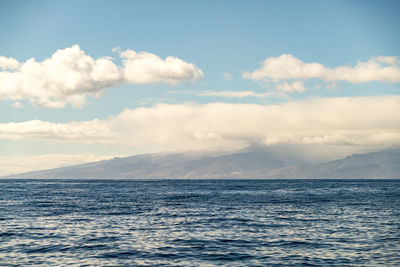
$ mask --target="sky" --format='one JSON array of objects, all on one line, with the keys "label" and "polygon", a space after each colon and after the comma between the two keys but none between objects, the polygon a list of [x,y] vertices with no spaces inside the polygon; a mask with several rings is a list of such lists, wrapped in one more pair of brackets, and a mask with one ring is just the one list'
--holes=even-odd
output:
[{"label": "sky", "polygon": [[12,1],[2,0],[0,7],[0,175],[50,168],[129,155],[161,152],[206,151],[211,153],[231,151],[253,146],[284,147],[303,154],[310,161],[334,159],[353,153],[360,153],[400,147],[400,33],[399,1],[142,1]]}]

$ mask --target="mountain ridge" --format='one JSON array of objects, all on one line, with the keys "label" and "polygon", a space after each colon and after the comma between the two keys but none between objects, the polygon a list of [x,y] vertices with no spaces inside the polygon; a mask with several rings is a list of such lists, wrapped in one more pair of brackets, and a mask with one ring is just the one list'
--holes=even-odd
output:
[{"label": "mountain ridge", "polygon": [[172,153],[144,154],[127,157],[118,157],[111,159],[57,168],[4,176],[0,178],[26,179],[30,178],[35,179],[220,179],[326,179],[400,179],[400,149],[396,149],[360,154],[354,154],[341,159],[315,164],[307,163],[288,154],[280,154],[275,151],[269,151],[265,149],[250,149],[232,153],[213,156],[193,153]]}]

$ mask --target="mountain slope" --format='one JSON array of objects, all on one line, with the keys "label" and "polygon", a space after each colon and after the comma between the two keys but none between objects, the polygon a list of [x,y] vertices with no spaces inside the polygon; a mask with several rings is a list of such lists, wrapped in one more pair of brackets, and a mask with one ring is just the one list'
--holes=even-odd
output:
[{"label": "mountain slope", "polygon": [[299,178],[342,179],[400,178],[400,150],[393,150],[363,154],[356,154],[342,159],[314,165],[304,163],[299,160],[288,155],[284,155],[262,149],[252,149],[231,154],[212,156],[206,156],[198,154],[152,154],[113,159],[61,168],[12,175],[2,178],[40,178],[45,179],[49,178],[70,179],[182,179],[209,178],[264,178],[273,179],[290,178],[294,179]]},{"label": "mountain slope", "polygon": [[299,177],[308,178],[317,178],[342,179],[363,178],[368,179],[391,178],[400,178],[400,150],[390,150],[388,151],[375,152],[366,154],[355,154],[342,159],[320,164],[313,166],[304,165],[296,167],[294,171]]}]

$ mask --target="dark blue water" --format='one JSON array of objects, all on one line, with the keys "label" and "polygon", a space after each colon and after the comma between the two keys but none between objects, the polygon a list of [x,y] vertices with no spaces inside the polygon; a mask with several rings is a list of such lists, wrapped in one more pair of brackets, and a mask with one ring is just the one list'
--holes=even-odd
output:
[{"label": "dark blue water", "polygon": [[267,265],[354,266],[400,265],[400,180],[373,181],[267,180],[217,180],[117,181],[57,180],[0,180],[0,266],[25,266],[29,265],[58,266],[70,265],[74,266],[157,266],[164,265],[187,266],[263,266]]}]

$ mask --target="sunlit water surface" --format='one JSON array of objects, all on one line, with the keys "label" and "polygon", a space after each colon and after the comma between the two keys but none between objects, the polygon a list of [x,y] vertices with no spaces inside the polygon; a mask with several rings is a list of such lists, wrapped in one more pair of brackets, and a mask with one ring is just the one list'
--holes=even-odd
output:
[{"label": "sunlit water surface", "polygon": [[99,181],[79,180],[0,180],[0,266],[66,266],[135,266],[139,265],[212,266],[259,266],[272,265],[357,266],[400,265],[400,180],[385,181],[281,180],[203,180],[120,181],[106,180]]}]

